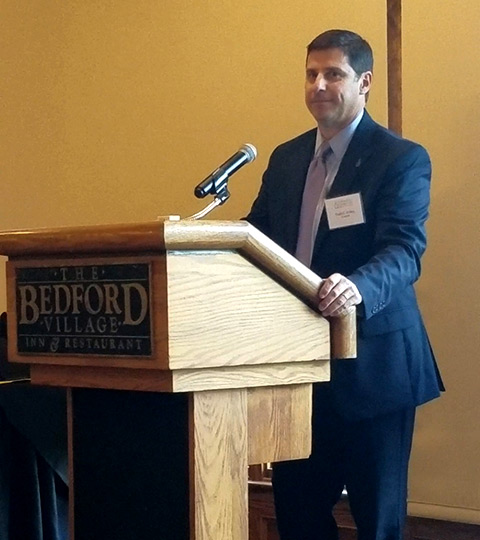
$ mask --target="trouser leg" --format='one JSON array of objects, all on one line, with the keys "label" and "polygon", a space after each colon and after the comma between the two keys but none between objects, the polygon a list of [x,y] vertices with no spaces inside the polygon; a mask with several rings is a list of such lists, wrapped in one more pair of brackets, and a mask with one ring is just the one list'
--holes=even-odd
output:
[{"label": "trouser leg", "polygon": [[312,456],[308,459],[278,463],[273,465],[273,487],[278,528],[281,540],[338,540],[337,526],[332,513],[333,508],[341,496],[345,483],[341,464],[343,459],[342,441],[337,432],[339,419],[331,407],[328,385],[316,390],[314,395],[313,442]]},{"label": "trouser leg", "polygon": [[411,448],[415,414],[415,408],[409,408],[369,420],[352,423],[349,427],[346,461],[346,483],[350,505],[358,529],[358,540],[402,540],[406,516],[408,465]]},{"label": "trouser leg", "polygon": [[338,531],[331,511],[341,495],[342,489],[346,484],[349,495],[350,506],[358,529],[358,540],[402,540],[406,514],[408,464],[411,448],[415,411],[414,407],[366,420],[348,422],[337,414],[333,407],[328,385],[319,385],[314,393],[313,444],[312,456],[307,460],[280,463],[274,466],[273,484],[279,532],[282,540],[338,540]]},{"label": "trouser leg", "polygon": [[326,491],[320,492],[321,486],[314,486],[315,479],[311,462],[307,460],[286,462],[274,464],[273,479],[273,484],[277,525],[281,540],[338,540],[337,526],[332,514],[332,509],[340,496],[342,489],[340,485],[328,500]]}]

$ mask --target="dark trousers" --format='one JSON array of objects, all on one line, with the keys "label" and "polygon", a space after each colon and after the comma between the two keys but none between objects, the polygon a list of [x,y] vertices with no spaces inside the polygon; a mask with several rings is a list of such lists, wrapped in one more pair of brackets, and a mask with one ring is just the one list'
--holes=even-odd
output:
[{"label": "dark trousers", "polygon": [[273,466],[273,485],[278,528],[282,540],[338,540],[338,531],[332,512],[345,486],[348,492],[350,507],[357,526],[359,540],[402,540],[406,514],[408,464],[410,454],[415,414],[415,408],[405,409],[370,419],[350,422],[340,417],[335,411],[331,402],[329,384],[321,384],[316,388],[314,394],[313,449],[310,459],[278,463]]}]

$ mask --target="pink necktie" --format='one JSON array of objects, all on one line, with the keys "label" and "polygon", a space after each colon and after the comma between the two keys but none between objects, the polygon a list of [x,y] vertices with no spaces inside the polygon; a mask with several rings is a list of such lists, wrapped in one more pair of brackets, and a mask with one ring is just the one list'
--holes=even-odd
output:
[{"label": "pink necktie", "polygon": [[313,248],[313,244],[317,230],[313,231],[317,206],[325,186],[327,171],[326,162],[330,153],[332,152],[330,145],[325,140],[320,147],[314,158],[311,162],[308,170],[303,195],[299,226],[299,231],[295,256],[299,260],[307,266],[310,266]]}]

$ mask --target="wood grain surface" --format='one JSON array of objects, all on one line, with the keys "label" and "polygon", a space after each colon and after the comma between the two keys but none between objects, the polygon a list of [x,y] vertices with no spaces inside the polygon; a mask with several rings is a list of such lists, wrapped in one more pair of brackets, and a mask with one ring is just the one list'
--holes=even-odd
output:
[{"label": "wood grain surface", "polygon": [[191,415],[194,440],[191,464],[191,479],[192,517],[194,534],[191,540],[248,540],[248,508],[247,459],[247,397],[246,390],[217,391],[197,392],[192,395],[192,410]]},{"label": "wood grain surface", "polygon": [[182,369],[308,361],[316,359],[328,359],[330,355],[329,328],[327,321],[263,272],[237,253],[221,251],[215,252],[182,252],[167,252],[168,291],[169,361],[170,369]]},{"label": "wood grain surface", "polygon": [[[223,249],[235,249],[246,258],[262,269],[313,308],[317,310],[318,300],[317,294],[322,279],[290,254],[257,229],[246,222],[199,221],[183,220],[178,222],[170,221],[164,223],[165,231],[165,245],[167,249],[173,249],[191,250],[200,249],[201,242],[197,241],[200,237],[205,238],[206,246],[211,249],[222,245]],[[333,323],[332,327],[331,352],[331,358],[356,358],[356,312],[354,308],[348,315],[331,319]]]},{"label": "wood grain surface", "polygon": [[262,388],[253,388],[248,390],[248,465],[304,458],[309,457],[311,450],[312,384],[307,384],[286,386]]},{"label": "wood grain surface", "polygon": [[193,370],[177,370],[172,373],[172,391],[177,392],[187,391],[186,392],[212,389],[245,388],[286,385],[328,381],[330,377],[330,365],[328,361],[300,362],[295,362],[284,364],[224,367]]},{"label": "wood grain surface", "polygon": [[71,254],[91,254],[104,255],[114,253],[129,253],[164,250],[163,221],[148,222],[72,227],[34,229],[30,230],[17,230],[0,232],[0,254],[12,257],[27,257],[47,255]]}]

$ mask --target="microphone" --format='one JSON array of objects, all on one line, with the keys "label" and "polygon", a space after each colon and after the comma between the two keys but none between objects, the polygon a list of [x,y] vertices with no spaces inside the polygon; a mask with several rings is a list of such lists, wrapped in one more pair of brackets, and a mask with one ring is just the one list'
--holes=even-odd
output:
[{"label": "microphone", "polygon": [[203,198],[209,194],[219,194],[226,186],[229,176],[235,172],[244,165],[253,161],[257,155],[257,150],[252,144],[246,143],[232,156],[224,163],[199,184],[195,188],[194,193],[197,198]]}]

